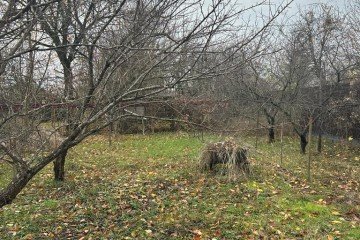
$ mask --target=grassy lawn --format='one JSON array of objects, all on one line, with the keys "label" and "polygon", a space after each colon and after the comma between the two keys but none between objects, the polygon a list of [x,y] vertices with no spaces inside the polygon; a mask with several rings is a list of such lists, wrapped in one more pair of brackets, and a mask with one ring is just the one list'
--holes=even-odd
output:
[{"label": "grassy lawn", "polygon": [[[0,209],[0,239],[178,239],[341,239],[360,239],[360,212],[359,181],[360,151],[325,142],[324,153],[313,157],[311,184],[306,181],[306,157],[299,154],[297,141],[290,138],[285,140],[283,161],[280,166],[280,142],[268,145],[262,138],[257,150],[251,149],[252,174],[248,177],[241,176],[235,181],[229,181],[227,177],[208,173],[199,173],[196,166],[204,142],[187,134],[128,135],[116,137],[110,147],[106,136],[95,136],[71,150],[66,166],[67,172],[65,183],[55,183],[52,179],[51,165],[40,173],[16,199],[13,204]],[[6,169],[0,168],[0,187],[6,177]],[[254,138],[240,139],[250,145],[254,145]],[[205,135],[205,142],[216,139]]]}]

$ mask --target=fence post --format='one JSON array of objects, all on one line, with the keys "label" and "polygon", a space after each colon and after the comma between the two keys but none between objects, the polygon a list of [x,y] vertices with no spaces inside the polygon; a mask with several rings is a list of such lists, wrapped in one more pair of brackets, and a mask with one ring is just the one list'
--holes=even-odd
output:
[{"label": "fence post", "polygon": [[257,112],[256,122],[256,126],[255,137],[256,135],[255,144],[255,149],[259,148],[258,147],[258,132],[257,132],[259,129],[259,109]]},{"label": "fence post", "polygon": [[113,127],[113,123],[111,122],[108,127],[108,141],[110,147],[112,145],[112,141]]},{"label": "fence post", "polygon": [[145,127],[146,129],[145,124],[145,117],[142,117],[142,134],[145,135]]},{"label": "fence post", "polygon": [[309,119],[309,130],[308,147],[308,155],[307,172],[307,176],[308,182],[311,182],[311,146],[312,130],[313,120],[311,116]]}]

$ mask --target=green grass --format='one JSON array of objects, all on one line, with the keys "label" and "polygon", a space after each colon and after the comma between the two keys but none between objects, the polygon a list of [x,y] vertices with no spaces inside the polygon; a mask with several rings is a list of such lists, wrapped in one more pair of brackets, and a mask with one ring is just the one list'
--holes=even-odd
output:
[{"label": "green grass", "polygon": [[13,174],[13,171],[10,165],[2,162],[0,162],[0,189],[4,188],[6,185],[11,179]]},{"label": "green grass", "polygon": [[[135,135],[117,136],[110,147],[106,136],[94,136],[72,150],[66,164],[67,180],[61,184],[52,181],[51,165],[35,177],[13,203],[0,210],[0,239],[47,239],[51,238],[64,239],[118,239],[258,239],[264,237],[278,239],[360,239],[359,226],[359,151],[325,142],[326,147],[323,154],[313,156],[311,184],[306,181],[306,165],[307,157],[299,154],[297,139],[286,138],[284,144],[284,157],[280,167],[280,143],[267,144],[262,138],[257,150],[250,148],[250,155],[252,166],[252,173],[250,177],[241,176],[235,181],[229,181],[227,177],[208,173],[199,173],[196,166],[204,142],[199,139],[183,133],[175,134]],[[254,147],[254,137],[238,139]],[[206,136],[205,141],[221,139],[215,136]],[[4,176],[10,176],[7,170],[0,168]],[[2,177],[0,182],[3,186],[8,177]]]}]

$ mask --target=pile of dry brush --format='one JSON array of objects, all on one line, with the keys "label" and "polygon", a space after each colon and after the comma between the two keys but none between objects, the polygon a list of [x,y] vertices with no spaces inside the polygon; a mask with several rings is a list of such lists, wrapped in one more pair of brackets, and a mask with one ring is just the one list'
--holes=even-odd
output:
[{"label": "pile of dry brush", "polygon": [[202,152],[199,166],[201,171],[214,171],[215,165],[220,164],[226,165],[227,169],[227,174],[231,177],[236,177],[240,173],[250,174],[250,169],[249,167],[250,163],[247,158],[247,154],[248,150],[244,147],[241,147],[233,141],[222,141],[224,142],[210,143],[206,146]]}]

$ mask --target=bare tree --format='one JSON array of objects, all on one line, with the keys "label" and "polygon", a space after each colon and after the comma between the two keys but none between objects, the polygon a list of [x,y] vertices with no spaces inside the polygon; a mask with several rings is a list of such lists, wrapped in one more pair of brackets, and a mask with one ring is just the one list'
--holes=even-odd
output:
[{"label": "bare tree", "polygon": [[[220,75],[226,73],[228,59],[208,65],[208,68],[197,68],[201,59],[211,46],[224,44],[236,30],[233,23],[246,9],[239,9],[230,1],[217,0],[208,5],[206,1],[171,0],[167,1],[139,0],[107,1],[102,0],[84,1],[55,1],[39,8],[31,8],[29,18],[39,21],[33,26],[41,29],[38,36],[32,38],[32,42],[38,46],[36,54],[48,53],[48,64],[42,65],[35,60],[40,69],[33,77],[42,93],[41,103],[34,104],[30,101],[29,108],[17,108],[12,111],[2,111],[0,130],[6,134],[1,137],[1,163],[13,166],[14,172],[11,182],[0,192],[0,206],[8,205],[38,172],[56,159],[61,159],[55,163],[56,178],[60,180],[64,178],[63,169],[66,152],[89,136],[108,126],[114,121],[139,116],[135,113],[127,110],[128,106],[140,101],[152,101],[155,97],[159,98],[164,93],[171,94],[177,84],[206,78],[208,76]],[[266,24],[261,28],[255,30],[250,34],[231,43],[233,49],[238,52],[254,40],[270,24]],[[42,123],[47,114],[53,111],[54,107],[66,112],[65,119],[59,118],[57,127],[50,128]],[[191,60],[182,73],[174,75],[173,68],[184,55]],[[66,128],[65,137],[59,137],[59,130]],[[19,144],[22,140],[21,148],[15,148],[13,143]],[[12,84],[18,84],[17,78],[12,78]],[[281,13],[277,13],[268,22],[272,21]],[[30,123],[24,123],[23,118],[30,119]],[[51,93],[51,89],[58,90]],[[8,129],[15,129],[14,133]]]},{"label": "bare tree", "polygon": [[[346,60],[346,51],[344,43],[343,20],[339,14],[329,6],[319,5],[305,14],[289,28],[285,26],[280,28],[276,34],[279,44],[271,38],[273,44],[267,48],[268,55],[264,55],[260,60],[255,60],[249,67],[252,73],[243,75],[232,76],[232,89],[236,89],[249,99],[252,109],[262,109],[269,128],[269,141],[271,142],[274,136],[275,118],[280,115],[290,123],[300,140],[300,148],[302,153],[306,152],[308,124],[310,117],[316,121],[316,129],[319,136],[318,151],[321,152],[321,144],[322,126],[332,108],[330,104],[333,97],[340,90],[339,86],[342,82],[346,73],[352,67],[351,62]],[[248,114],[250,118],[255,119],[257,114],[253,111]],[[277,48],[274,46],[282,46]]]}]

